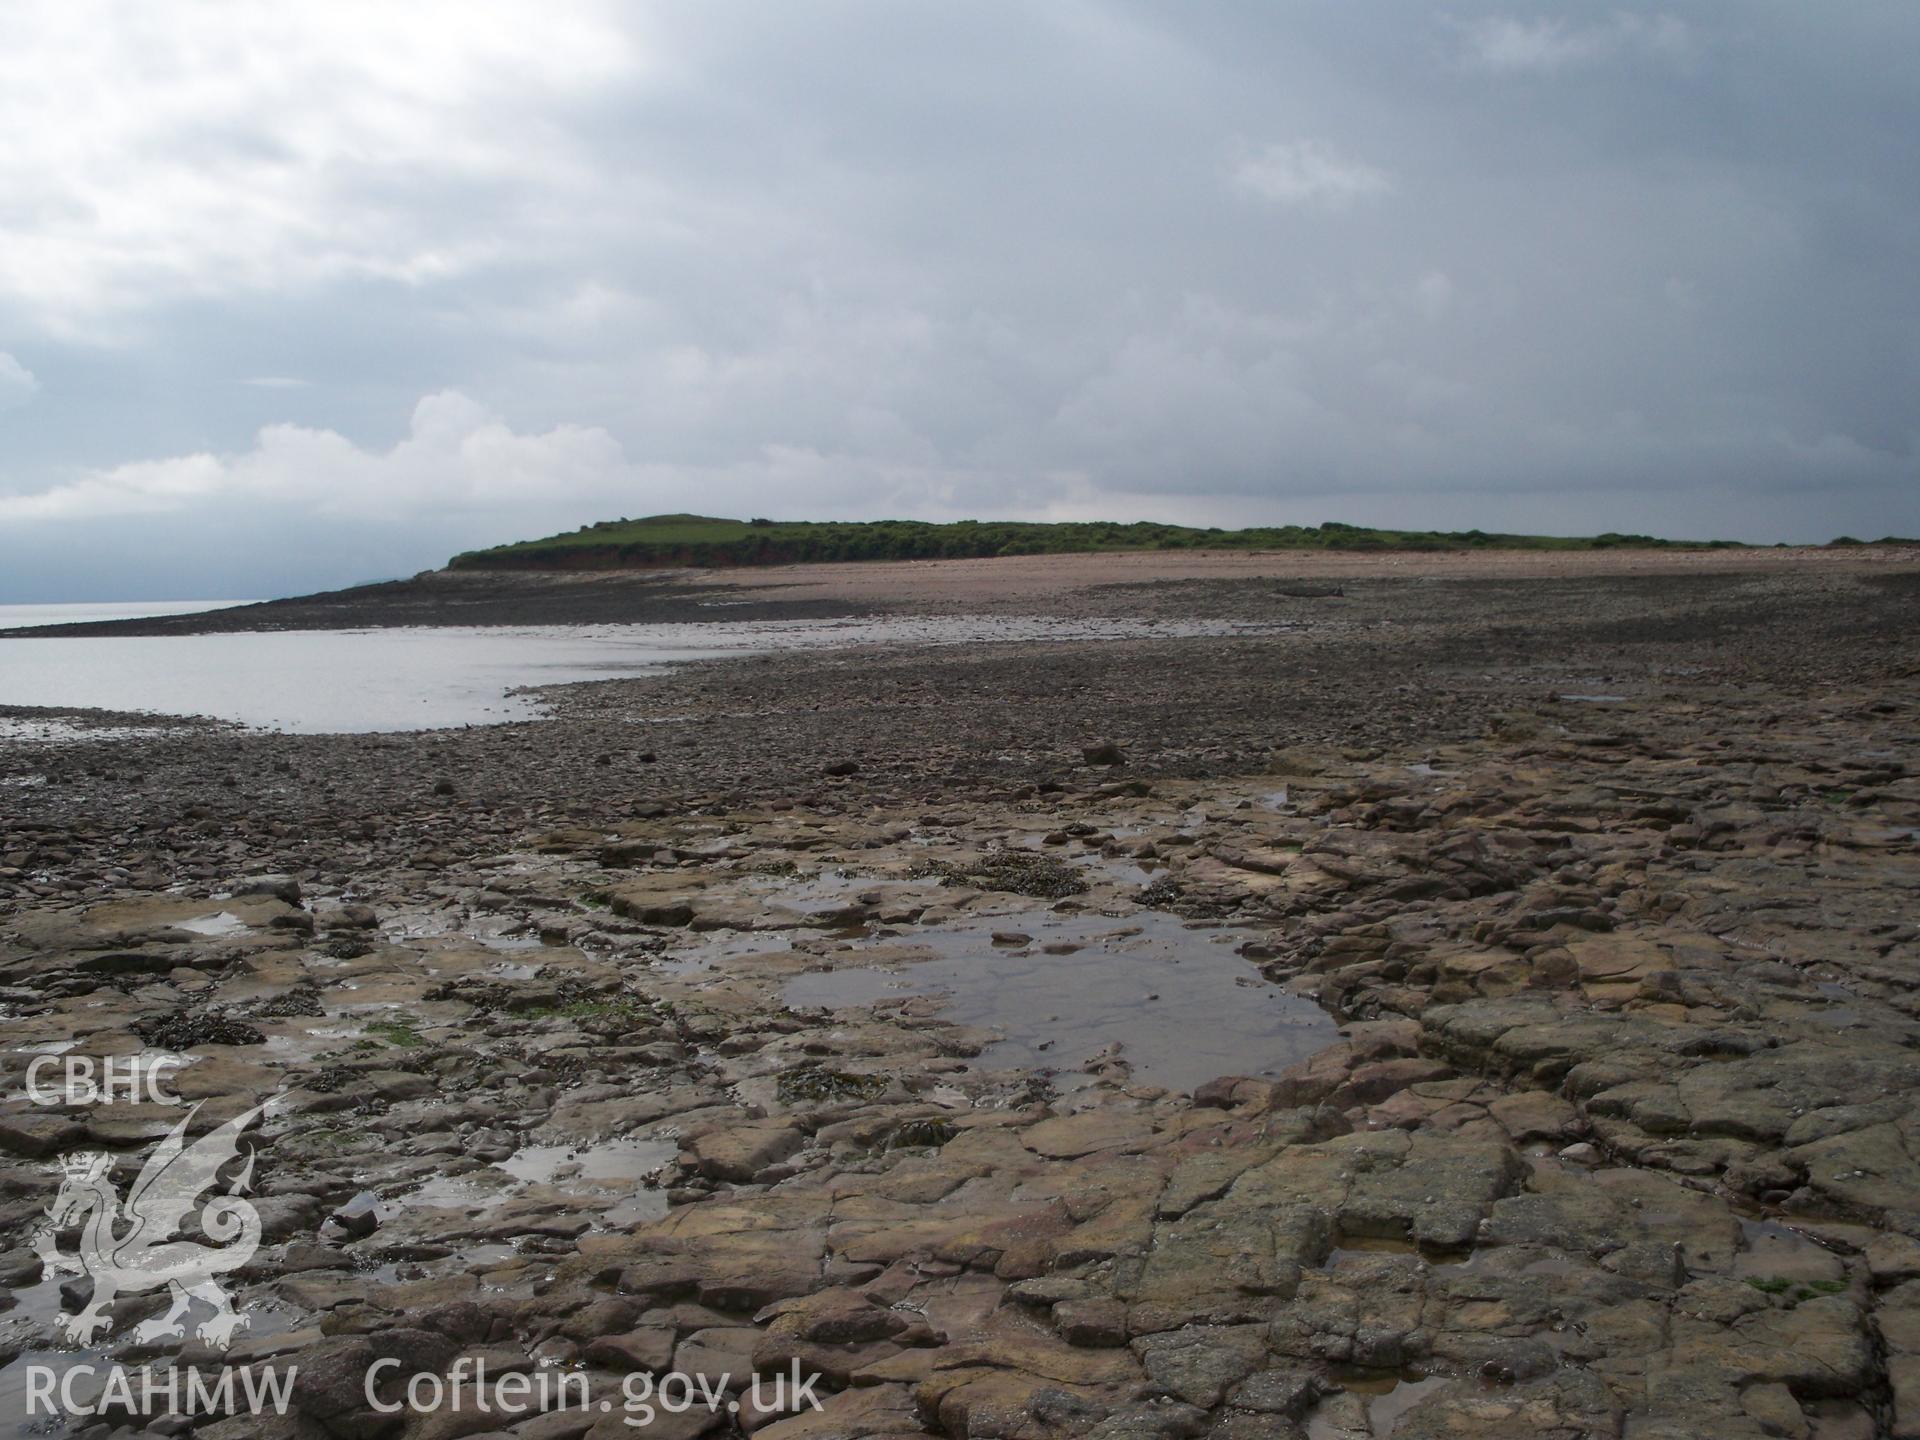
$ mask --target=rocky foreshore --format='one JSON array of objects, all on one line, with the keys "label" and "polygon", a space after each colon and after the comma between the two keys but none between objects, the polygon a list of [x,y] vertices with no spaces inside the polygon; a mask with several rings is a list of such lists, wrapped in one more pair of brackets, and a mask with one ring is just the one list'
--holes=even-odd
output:
[{"label": "rocky foreshore", "polygon": [[[232,1437],[681,1436],[1307,1437],[1311,1440],[1920,1436],[1920,571],[1831,565],[1768,574],[1355,583],[1330,598],[1251,579],[1123,588],[1082,600],[1106,613],[1227,615],[1301,626],[1261,636],[779,656],[693,667],[671,679],[569,687],[547,722],[405,736],[285,737],[192,725],[0,743],[0,1117],[4,1404],[30,1361],[298,1367],[288,1416],[108,1415],[74,1432]],[[107,1152],[122,1190],[183,1113],[167,1103],[34,1104],[26,1071],[40,1057],[154,1055],[186,1061],[168,1078],[199,1136],[259,1107],[250,1180],[261,1248],[228,1283],[245,1328],[170,1346],[139,1334],[165,1293],[126,1293],[82,1346],[55,1329],[90,1298],[28,1242],[77,1151]],[[535,1374],[581,1375],[588,1406],[413,1411],[362,1380],[383,1359],[389,1376],[483,1372],[497,1400]],[[726,1374],[732,1403],[628,1423],[632,1376]],[[753,1374],[813,1376],[822,1405],[756,1403]]]}]

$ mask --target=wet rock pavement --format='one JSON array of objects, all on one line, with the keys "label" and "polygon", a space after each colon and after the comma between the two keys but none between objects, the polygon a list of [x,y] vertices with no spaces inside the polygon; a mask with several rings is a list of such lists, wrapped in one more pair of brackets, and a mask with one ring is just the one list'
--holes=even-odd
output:
[{"label": "wet rock pavement", "polygon": [[[1162,763],[1124,710],[1053,739],[1053,768],[966,785],[872,768],[751,785],[472,812],[424,783],[444,738],[371,753],[369,776],[407,794],[380,828],[349,813],[306,828],[264,804],[244,832],[181,815],[170,841],[121,818],[117,800],[18,815],[7,830],[0,935],[0,1226],[13,1309],[0,1313],[0,1399],[12,1403],[22,1365],[146,1353],[132,1331],[163,1302],[128,1295],[88,1351],[64,1346],[52,1322],[77,1307],[26,1244],[73,1150],[105,1150],[124,1181],[181,1114],[166,1104],[32,1104],[23,1085],[36,1058],[169,1053],[197,1135],[261,1105],[252,1179],[263,1245],[231,1287],[247,1326],[227,1353],[190,1340],[179,1362],[300,1365],[299,1416],[199,1421],[203,1436],[683,1435],[1105,1437],[1855,1437],[1920,1435],[1920,772],[1920,672],[1880,627],[1886,595],[1861,590],[1862,635],[1849,657],[1790,627],[1733,646],[1606,634],[1605,671],[1454,668],[1445,734],[1275,734],[1256,753]],[[517,1419],[373,1413],[359,1387],[367,1363],[391,1355],[419,1370],[483,1356],[493,1374],[580,1372],[596,1398],[645,1373],[815,1375],[825,1408],[663,1415],[642,1431],[590,1408]],[[67,763],[160,772],[165,755],[101,745]],[[1577,599],[1548,619],[1568,656],[1595,644]],[[1354,667],[1341,695],[1395,697],[1398,678]],[[141,1415],[95,1425],[171,1435],[180,1421]],[[1124,765],[1082,757],[1120,730]],[[764,691],[768,727],[795,692]]]}]

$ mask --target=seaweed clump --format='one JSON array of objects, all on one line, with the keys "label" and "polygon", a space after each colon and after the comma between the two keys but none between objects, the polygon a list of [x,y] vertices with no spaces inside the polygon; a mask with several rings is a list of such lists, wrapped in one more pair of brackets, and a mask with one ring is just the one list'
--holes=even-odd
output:
[{"label": "seaweed clump", "polygon": [[1082,875],[1072,866],[1048,856],[1023,850],[1000,849],[991,851],[976,860],[964,862],[931,861],[914,873],[922,877],[940,876],[944,886],[1000,891],[1043,899],[1060,899],[1085,892],[1088,887]]},{"label": "seaweed clump", "polygon": [[821,1066],[799,1066],[781,1074],[776,1084],[776,1094],[781,1103],[868,1101],[876,1099],[886,1090],[888,1082],[884,1076],[837,1071]]},{"label": "seaweed clump", "polygon": [[264,1034],[256,1028],[218,1011],[198,1012],[183,1010],[168,1015],[135,1022],[131,1028],[148,1045],[171,1051],[184,1051],[205,1045],[252,1045],[264,1043]]}]

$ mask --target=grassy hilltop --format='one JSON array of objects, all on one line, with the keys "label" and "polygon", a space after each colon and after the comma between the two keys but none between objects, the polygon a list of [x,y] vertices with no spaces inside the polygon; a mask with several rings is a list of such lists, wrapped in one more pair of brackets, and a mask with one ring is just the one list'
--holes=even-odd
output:
[{"label": "grassy hilltop", "polygon": [[954,558],[1079,552],[1181,549],[1408,551],[1497,549],[1580,550],[1615,548],[1723,548],[1737,542],[1686,542],[1612,533],[1589,537],[1555,537],[1490,533],[1477,530],[1450,532],[1371,529],[1337,523],[1224,530],[1154,523],[961,521],[942,523],[914,521],[832,522],[741,520],[680,514],[601,522],[564,534],[468,552],[452,558],[450,569],[571,569],[718,568],[817,562]]}]

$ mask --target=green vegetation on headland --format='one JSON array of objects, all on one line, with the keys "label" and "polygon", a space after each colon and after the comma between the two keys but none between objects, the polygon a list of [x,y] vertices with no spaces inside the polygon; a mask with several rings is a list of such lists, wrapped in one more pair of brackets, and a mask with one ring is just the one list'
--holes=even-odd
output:
[{"label": "green vegetation on headland", "polygon": [[1732,548],[1738,541],[1671,541],[1648,536],[1610,533],[1591,537],[1557,537],[1466,531],[1448,532],[1375,529],[1336,523],[1227,530],[1155,523],[922,521],[821,522],[723,519],[681,514],[600,522],[566,534],[463,553],[450,561],[450,569],[553,569],[714,568],[818,562],[961,558],[1082,552],[1188,549],[1398,551],[1482,550],[1486,549],[1583,550],[1622,548]]}]

